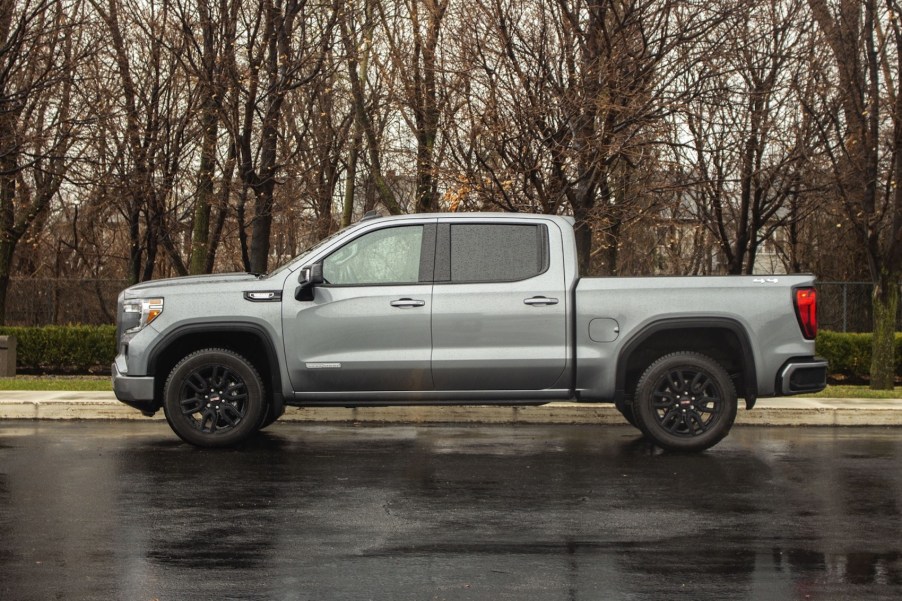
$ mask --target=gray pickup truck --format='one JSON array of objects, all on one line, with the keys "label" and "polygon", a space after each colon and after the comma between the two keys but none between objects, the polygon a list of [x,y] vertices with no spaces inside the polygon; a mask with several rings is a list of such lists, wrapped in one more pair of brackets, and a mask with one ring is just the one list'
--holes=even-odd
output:
[{"label": "gray pickup truck", "polygon": [[190,444],[212,447],[237,444],[282,415],[286,406],[370,406],[432,404],[541,404],[556,400],[614,403],[626,419],[657,445],[670,450],[697,451],[711,447],[728,434],[737,414],[737,396],[751,409],[757,398],[819,391],[825,387],[827,363],[815,357],[816,299],[813,276],[580,278],[571,218],[542,215],[474,213],[369,217],[331,236],[272,273],[211,275],[145,282],[122,291],[118,301],[117,356],[111,370],[116,397],[150,416],[162,407],[173,431]]}]

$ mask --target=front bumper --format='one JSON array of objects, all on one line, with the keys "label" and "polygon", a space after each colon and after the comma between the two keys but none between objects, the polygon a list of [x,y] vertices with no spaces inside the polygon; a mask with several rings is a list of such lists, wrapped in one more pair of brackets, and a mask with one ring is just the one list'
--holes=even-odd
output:
[{"label": "front bumper", "polygon": [[792,395],[818,392],[824,389],[827,384],[826,380],[828,364],[826,360],[818,357],[794,359],[786,363],[780,371],[777,384],[777,390],[784,395]]},{"label": "front bumper", "polygon": [[154,415],[161,405],[154,400],[154,378],[150,376],[133,377],[121,374],[115,362],[111,367],[112,377],[112,385],[116,398],[122,402],[139,410],[145,415],[150,416]]}]

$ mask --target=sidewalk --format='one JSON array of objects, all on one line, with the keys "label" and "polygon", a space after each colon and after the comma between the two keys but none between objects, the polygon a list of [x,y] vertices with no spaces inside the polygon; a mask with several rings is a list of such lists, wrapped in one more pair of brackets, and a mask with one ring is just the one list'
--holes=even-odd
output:
[{"label": "sidewalk", "polygon": [[[425,423],[481,423],[504,424],[522,423],[579,424],[624,424],[624,420],[611,403],[597,403],[556,402],[541,406],[450,406],[343,408],[288,408],[281,421],[308,422]],[[902,426],[902,400],[832,399],[814,399],[799,397],[785,397],[776,399],[760,399],[752,411],[746,411],[741,400],[737,423],[764,426]],[[164,420],[162,410],[150,419],[116,400],[112,392],[50,392],[0,391],[0,420],[17,419],[80,420]]]}]

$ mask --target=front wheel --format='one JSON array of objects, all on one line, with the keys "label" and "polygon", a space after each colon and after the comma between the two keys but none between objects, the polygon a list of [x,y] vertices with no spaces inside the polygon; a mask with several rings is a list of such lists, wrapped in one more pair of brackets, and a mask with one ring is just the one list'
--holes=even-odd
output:
[{"label": "front wheel", "polygon": [[649,366],[639,380],[633,402],[633,414],[638,426],[647,437],[662,448],[678,451],[702,451],[715,445],[729,433],[737,415],[737,395],[732,380],[720,364],[706,355],[692,352],[677,352],[662,357]]},{"label": "front wheel", "polygon": [[265,407],[264,390],[261,378],[252,364],[238,353],[225,349],[205,349],[190,354],[174,367],[165,384],[163,405],[166,418],[174,432],[186,442],[203,447],[222,447],[234,445],[244,440],[257,431],[264,417]]}]

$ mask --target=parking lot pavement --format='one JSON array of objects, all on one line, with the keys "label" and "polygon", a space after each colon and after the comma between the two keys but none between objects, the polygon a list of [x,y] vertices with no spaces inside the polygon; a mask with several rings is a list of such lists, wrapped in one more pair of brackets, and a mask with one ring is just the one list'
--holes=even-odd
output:
[{"label": "parking lot pavement", "polygon": [[277,423],[236,450],[199,450],[181,442],[162,424],[119,421],[100,422],[0,420],[0,599],[31,600],[382,599],[514,600],[621,599],[765,600],[782,599],[902,599],[902,470],[902,438],[895,428],[739,428],[709,452],[687,455],[656,452],[628,426],[519,425],[452,426]]},{"label": "parking lot pavement", "polygon": [[[426,423],[484,423],[507,424],[519,423],[580,424],[623,424],[623,419],[612,404],[559,402],[540,406],[463,406],[380,407],[338,408],[289,408],[280,421],[291,422]],[[737,424],[771,426],[902,426],[902,400],[832,399],[815,399],[796,397],[784,397],[775,399],[760,399],[753,410],[746,411],[741,401]],[[0,391],[0,419],[43,419],[134,420],[163,419],[162,412],[150,419],[116,400],[112,392],[44,392]]]}]

